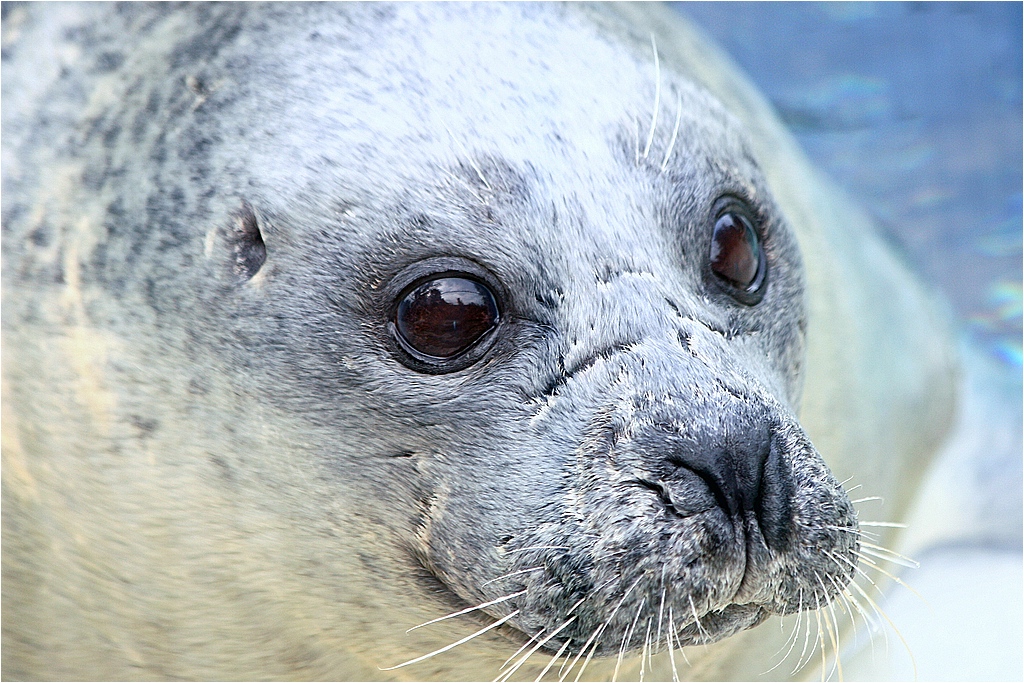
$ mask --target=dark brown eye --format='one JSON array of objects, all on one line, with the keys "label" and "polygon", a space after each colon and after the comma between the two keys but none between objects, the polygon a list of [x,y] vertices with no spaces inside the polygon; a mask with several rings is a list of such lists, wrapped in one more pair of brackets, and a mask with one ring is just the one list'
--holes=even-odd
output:
[{"label": "dark brown eye", "polygon": [[403,295],[397,309],[395,323],[402,340],[416,352],[436,359],[449,359],[466,350],[497,325],[499,316],[494,296],[486,286],[474,280],[460,277],[442,277],[420,284]]},{"label": "dark brown eye", "polygon": [[[720,278],[741,292],[748,294],[756,292],[764,281],[764,258],[759,239],[748,218],[738,211],[728,210],[719,215],[715,222],[709,257],[712,271]],[[745,303],[757,303],[752,301],[747,301],[741,297]]]}]

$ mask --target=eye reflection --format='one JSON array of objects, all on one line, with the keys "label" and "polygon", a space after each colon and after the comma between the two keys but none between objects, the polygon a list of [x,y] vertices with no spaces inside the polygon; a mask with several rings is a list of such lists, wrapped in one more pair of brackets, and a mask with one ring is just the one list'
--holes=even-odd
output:
[{"label": "eye reflection", "polygon": [[409,347],[426,356],[441,359],[451,358],[462,353],[497,325],[499,316],[494,296],[487,286],[474,280],[455,276],[434,279],[423,283],[406,293],[398,305],[395,322],[398,332]]}]

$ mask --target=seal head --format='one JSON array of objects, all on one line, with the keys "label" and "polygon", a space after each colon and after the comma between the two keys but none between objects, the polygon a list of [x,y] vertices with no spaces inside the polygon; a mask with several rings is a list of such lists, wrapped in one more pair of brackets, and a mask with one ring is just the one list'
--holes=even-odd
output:
[{"label": "seal head", "polygon": [[[76,416],[49,420],[39,462],[33,472],[45,496],[81,496],[95,516],[44,525],[67,542],[40,541],[36,552],[71,547],[76,562],[38,561],[33,576],[64,566],[101,597],[70,595],[83,633],[94,633],[88,604],[114,605],[104,623],[113,631],[168,615],[135,651],[167,655],[157,674],[229,677],[309,661],[309,676],[370,675],[390,658],[381,654],[365,669],[378,630],[398,635],[425,616],[477,607],[506,635],[537,648],[587,657],[716,641],[776,615],[824,606],[854,573],[859,534],[852,505],[795,418],[800,403],[807,322],[804,270],[789,218],[781,211],[742,125],[714,98],[640,41],[624,41],[583,10],[544,6],[215,6],[90,8],[94,44],[118,44],[118,24],[145,45],[116,64],[57,77],[37,113],[4,126],[27,169],[4,184],[25,201],[5,206],[5,268],[19,277],[4,293],[33,331],[4,327],[31,368],[57,366],[37,338],[72,339],[63,367],[87,400],[62,402],[16,364],[12,381],[36,410]],[[274,656],[218,650],[222,642],[282,644]],[[24,526],[66,503],[25,502]],[[47,183],[43,170],[54,155],[63,158],[61,183]],[[261,631],[272,605],[289,637]],[[322,649],[297,656],[292,643],[317,643]],[[210,673],[206,662],[248,663]]]}]

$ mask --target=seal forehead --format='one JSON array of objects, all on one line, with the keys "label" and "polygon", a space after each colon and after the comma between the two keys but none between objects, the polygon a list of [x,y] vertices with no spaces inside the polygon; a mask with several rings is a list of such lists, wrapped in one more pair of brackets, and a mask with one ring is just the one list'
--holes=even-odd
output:
[{"label": "seal forehead", "polygon": [[[561,9],[553,13],[528,6],[467,8],[456,5],[429,9],[404,3],[391,8],[370,37],[358,27],[366,8],[306,10],[350,17],[351,24],[330,20],[331,31],[283,16],[280,26],[267,28],[267,40],[275,40],[274,33],[288,33],[289,42],[265,56],[247,55],[249,104],[253,125],[247,135],[255,150],[264,152],[268,166],[256,165],[255,171],[272,174],[281,165],[269,166],[287,144],[292,165],[329,166],[341,177],[362,175],[370,184],[379,177],[382,166],[407,175],[411,184],[431,177],[444,159],[499,153],[514,165],[545,158],[543,170],[555,185],[569,188],[577,178],[618,169],[619,145],[632,146],[634,136],[647,136],[656,88],[663,88],[660,161],[677,112],[676,94],[683,98],[682,119],[674,157],[676,164],[703,153],[708,147],[729,148],[727,156],[745,165],[741,140],[729,116],[713,100],[663,65],[659,86],[650,50],[623,60],[622,46],[613,44],[577,13]],[[301,87],[274,87],[284,83],[301,83]],[[273,118],[262,118],[261,111],[274,112]],[[514,19],[493,20],[511,12]],[[261,129],[274,132],[270,139]]]}]

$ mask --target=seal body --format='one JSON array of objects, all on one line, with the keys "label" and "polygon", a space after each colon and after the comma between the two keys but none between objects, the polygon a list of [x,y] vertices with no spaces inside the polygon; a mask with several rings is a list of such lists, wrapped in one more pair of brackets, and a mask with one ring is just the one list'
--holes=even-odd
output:
[{"label": "seal body", "polygon": [[[4,360],[3,672],[11,678],[486,678],[504,671],[515,677],[644,675],[746,679],[765,670],[788,634],[756,626],[773,615],[816,613],[818,646],[836,651],[850,620],[828,605],[839,595],[849,605],[863,541],[855,509],[840,482],[849,479],[887,500],[889,521],[898,521],[944,429],[952,397],[952,358],[928,296],[854,210],[809,168],[762,101],[713,49],[666,11],[631,7],[318,5],[12,7],[4,18]],[[684,665],[674,652],[698,643]]]}]

